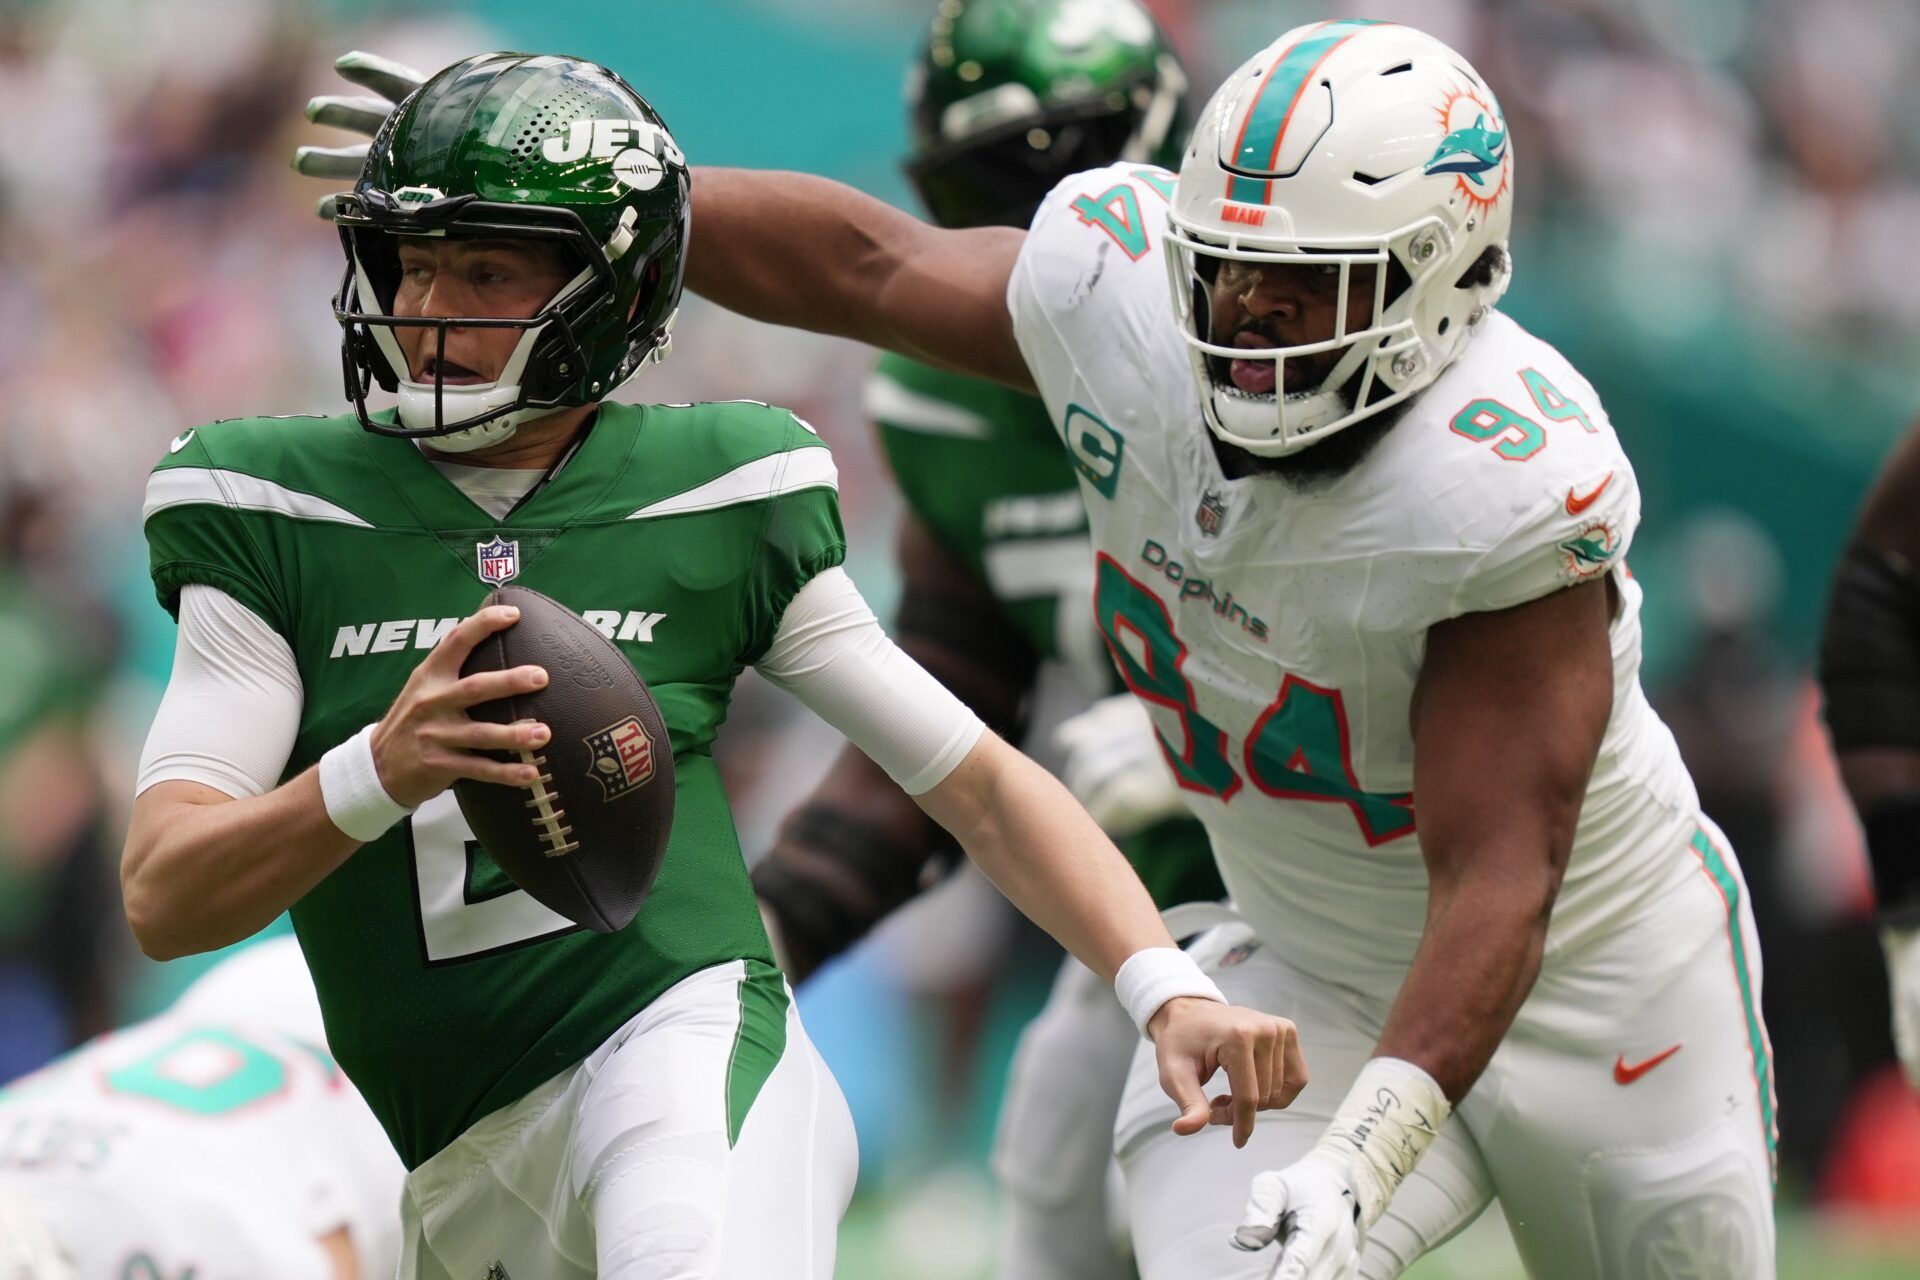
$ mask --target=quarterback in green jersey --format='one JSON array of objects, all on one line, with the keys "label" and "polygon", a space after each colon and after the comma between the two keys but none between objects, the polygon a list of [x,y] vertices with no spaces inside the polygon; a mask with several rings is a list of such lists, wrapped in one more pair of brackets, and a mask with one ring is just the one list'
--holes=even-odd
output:
[{"label": "quarterback in green jersey", "polygon": [[[122,869],[128,919],[144,950],[160,958],[220,947],[289,910],[316,979],[331,1046],[409,1167],[402,1204],[404,1277],[829,1277],[835,1221],[852,1187],[853,1149],[844,1102],[802,1029],[765,937],[709,750],[739,672],[751,664],[845,732],[966,849],[1003,890],[1117,991],[1157,1048],[1186,1133],[1229,1120],[1244,1140],[1258,1107],[1284,1105],[1305,1081],[1290,1023],[1230,1007],[1173,943],[1128,864],[1054,780],[1006,745],[885,637],[845,575],[832,458],[805,422],[758,403],[616,406],[601,399],[666,349],[688,233],[689,170],[664,121],[612,71],[571,58],[496,53],[468,59],[430,78],[386,121],[337,217],[347,265],[336,303],[353,412],[334,418],[224,421],[183,432],[154,472],[144,512],[155,586],[181,625],[175,670],[146,748]],[[660,878],[642,915],[615,934],[586,932],[520,893],[467,830],[448,789],[457,777],[526,786],[535,771],[482,753],[542,746],[546,726],[471,721],[465,708],[546,682],[536,666],[461,677],[463,659],[515,611],[474,605],[507,579],[545,591],[607,633],[655,691],[675,752],[676,822]],[[1222,1065],[1233,1091],[1209,1101],[1202,1085]],[[369,410],[373,385],[398,393],[395,411]]]}]

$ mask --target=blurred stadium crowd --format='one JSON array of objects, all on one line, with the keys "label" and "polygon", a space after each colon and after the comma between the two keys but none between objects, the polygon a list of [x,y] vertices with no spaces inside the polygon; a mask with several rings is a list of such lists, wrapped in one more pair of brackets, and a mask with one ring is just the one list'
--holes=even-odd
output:
[{"label": "blurred stadium crowd", "polygon": [[[1167,0],[1152,4],[1205,86],[1278,30],[1311,16],[1405,17],[1468,53],[1502,95],[1519,158],[1514,312],[1590,372],[1635,458],[1649,506],[1634,569],[1649,591],[1649,671],[1704,796],[1747,864],[1766,951],[1766,1010],[1778,1056],[1784,1199],[1920,1220],[1920,1105],[1890,1073],[1884,981],[1872,939],[1858,836],[1829,764],[1808,670],[1828,573],[1873,465],[1920,404],[1920,9],[1907,0],[1412,0],[1372,4]],[[170,438],[194,422],[246,413],[334,412],[342,404],[336,327],[326,305],[341,272],[338,241],[310,210],[321,189],[287,170],[306,96],[336,89],[326,68],[334,52],[367,46],[429,69],[480,48],[559,45],[619,68],[673,120],[695,163],[768,163],[763,122],[723,94],[722,29],[760,48],[746,63],[773,68],[800,29],[861,75],[835,79],[868,131],[825,127],[790,161],[907,200],[890,164],[906,144],[894,89],[928,10],[925,0],[731,0],[636,7],[579,3],[565,22],[485,0],[447,6],[275,0],[0,0],[0,442],[0,1083],[162,1000],[186,975],[141,961],[121,920],[114,869],[139,746],[171,659],[171,629],[148,587],[138,518],[144,474]],[[900,1229],[936,1255],[971,1201],[1013,1032],[1042,996],[1052,957],[978,882],[962,881],[921,904],[802,996],[809,1024],[856,1107],[869,1181],[919,1188],[925,1212]],[[750,396],[796,407],[836,445],[857,579],[884,602],[894,503],[859,414],[866,354],[847,345],[763,329],[690,302],[673,359],[621,393],[660,401]],[[757,850],[830,752],[823,727],[763,689],[738,701],[724,755],[747,848]],[[784,91],[803,101],[825,91],[797,58]]]}]

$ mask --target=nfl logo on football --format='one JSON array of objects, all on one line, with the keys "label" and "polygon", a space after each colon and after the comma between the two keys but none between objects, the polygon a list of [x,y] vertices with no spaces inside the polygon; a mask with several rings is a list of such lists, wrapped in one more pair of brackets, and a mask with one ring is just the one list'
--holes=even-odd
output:
[{"label": "nfl logo on football", "polygon": [[605,799],[612,800],[635,789],[653,776],[653,743],[637,718],[631,716],[591,735],[584,740],[591,754],[593,777],[603,786]]},{"label": "nfl logo on football", "polygon": [[479,577],[485,583],[496,586],[513,579],[518,573],[518,541],[509,541],[497,536],[489,542],[476,544]]}]

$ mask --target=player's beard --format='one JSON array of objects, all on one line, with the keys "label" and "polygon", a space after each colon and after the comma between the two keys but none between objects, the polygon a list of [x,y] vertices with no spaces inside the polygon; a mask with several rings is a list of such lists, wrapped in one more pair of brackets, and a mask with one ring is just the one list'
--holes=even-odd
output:
[{"label": "player's beard", "polygon": [[[1325,490],[1360,464],[1418,397],[1410,397],[1295,453],[1281,456],[1262,456],[1208,433],[1218,461],[1228,479],[1257,474],[1276,476],[1304,494]],[[1358,373],[1338,393],[1350,409],[1362,375]]]}]

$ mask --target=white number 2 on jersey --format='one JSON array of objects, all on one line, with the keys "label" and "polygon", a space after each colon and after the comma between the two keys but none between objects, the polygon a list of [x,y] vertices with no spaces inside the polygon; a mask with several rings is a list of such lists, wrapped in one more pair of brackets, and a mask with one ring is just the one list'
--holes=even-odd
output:
[{"label": "white number 2 on jersey", "polygon": [[435,965],[459,962],[563,934],[582,927],[515,888],[477,899],[470,895],[472,860],[479,847],[460,811],[454,794],[450,789],[425,802],[408,820],[418,912],[428,964]]}]

